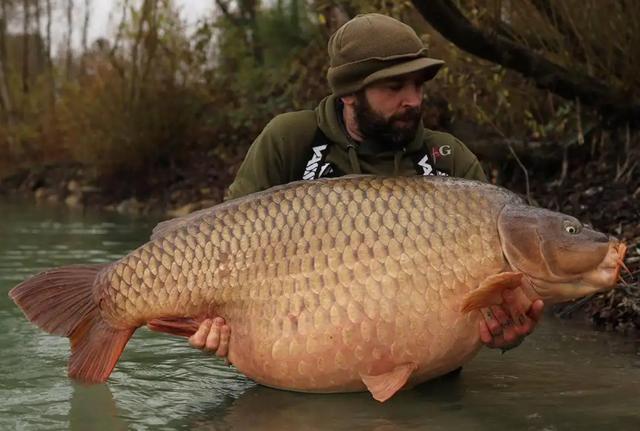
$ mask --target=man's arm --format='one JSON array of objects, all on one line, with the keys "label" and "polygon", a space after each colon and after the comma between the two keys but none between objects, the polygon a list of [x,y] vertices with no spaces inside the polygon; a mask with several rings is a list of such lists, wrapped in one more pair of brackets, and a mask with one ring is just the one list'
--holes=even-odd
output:
[{"label": "man's arm", "polygon": [[489,182],[480,163],[474,155],[473,160],[471,164],[464,174],[461,177],[463,178],[476,180],[484,182]]},{"label": "man's arm", "polygon": [[226,199],[233,199],[266,189],[295,180],[301,165],[308,151],[317,127],[316,115],[313,111],[307,110],[287,113],[278,115],[266,125],[264,129],[251,145],[227,193]]},{"label": "man's arm", "polygon": [[274,121],[270,122],[252,144],[249,149],[234,179],[227,192],[226,199],[233,199],[266,189],[272,186],[288,182],[283,167],[283,160],[280,150],[281,145],[278,141],[279,137],[274,132]]},{"label": "man's arm", "polygon": [[475,155],[466,146],[466,145],[457,139],[452,137],[453,139],[452,147],[453,147],[452,176],[468,179],[476,180],[484,182],[489,182],[480,163]]}]

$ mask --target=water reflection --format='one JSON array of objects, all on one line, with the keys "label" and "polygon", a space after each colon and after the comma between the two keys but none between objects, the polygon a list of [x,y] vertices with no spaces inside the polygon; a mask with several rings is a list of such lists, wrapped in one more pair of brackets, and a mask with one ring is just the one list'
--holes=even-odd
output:
[{"label": "water reflection", "polygon": [[452,415],[446,424],[441,422],[442,410],[456,411],[464,392],[464,385],[455,377],[438,382],[432,382],[410,391],[402,392],[390,400],[382,404],[376,401],[367,393],[339,394],[302,394],[266,388],[261,386],[253,386],[235,400],[228,399],[226,403],[211,406],[191,419],[189,428],[197,431],[244,430],[258,429],[268,431],[290,429],[316,431],[323,430],[374,430],[378,431],[416,429],[468,429],[474,423],[470,418],[456,414]]},{"label": "water reflection", "polygon": [[88,429],[108,430],[119,431],[128,429],[128,423],[120,417],[112,394],[107,384],[89,385],[85,385],[78,383],[73,383],[73,394],[69,414],[69,429],[73,431],[84,431]]}]

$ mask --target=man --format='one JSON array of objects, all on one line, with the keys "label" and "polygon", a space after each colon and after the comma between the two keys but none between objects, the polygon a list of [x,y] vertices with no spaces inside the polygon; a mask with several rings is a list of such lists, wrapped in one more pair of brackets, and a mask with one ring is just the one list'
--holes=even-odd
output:
[{"label": "man", "polygon": [[[444,63],[440,60],[429,58],[421,40],[410,27],[392,18],[377,14],[360,15],[346,23],[331,36],[328,45],[330,60],[328,80],[333,93],[324,99],[316,109],[282,114],[274,118],[252,144],[229,190],[228,198],[236,198],[295,180],[308,180],[352,174],[401,175],[447,175],[485,181],[486,177],[477,159],[464,144],[449,134],[427,130],[422,125],[423,83],[433,78]],[[506,292],[503,306],[483,310],[484,321],[480,322],[479,330],[482,341],[489,347],[506,349],[514,347],[534,328],[542,313],[542,300],[534,303]],[[192,345],[224,357],[228,351],[230,329],[220,317],[206,320],[189,340]],[[518,322],[512,322],[508,315],[519,316]]]}]

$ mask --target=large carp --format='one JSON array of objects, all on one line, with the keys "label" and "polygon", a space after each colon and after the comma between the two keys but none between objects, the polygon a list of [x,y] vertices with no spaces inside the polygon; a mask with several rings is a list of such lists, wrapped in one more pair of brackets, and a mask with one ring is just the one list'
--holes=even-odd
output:
[{"label": "large carp", "polygon": [[292,183],[238,199],[157,226],[150,241],[111,265],[61,267],[41,273],[16,286],[9,294],[30,320],[47,332],[71,338],[70,376],[91,382],[106,381],[134,330],[145,324],[156,330],[190,336],[203,318],[221,315],[233,330],[228,357],[238,370],[257,382],[272,387],[311,392],[369,391],[382,402],[399,390],[449,372],[470,360],[481,347],[478,330],[479,308],[501,303],[505,288],[548,301],[564,301],[611,288],[616,284],[626,247],[618,241],[583,225],[573,217],[526,205],[518,196],[499,187],[467,180],[438,177],[387,178],[360,176]]}]

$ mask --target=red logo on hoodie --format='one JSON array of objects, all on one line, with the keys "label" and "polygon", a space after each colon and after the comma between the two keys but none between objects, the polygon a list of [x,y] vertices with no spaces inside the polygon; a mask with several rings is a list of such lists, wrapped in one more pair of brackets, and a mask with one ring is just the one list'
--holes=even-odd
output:
[{"label": "red logo on hoodie", "polygon": [[452,149],[450,145],[444,145],[437,148],[433,148],[432,151],[432,156],[434,161],[438,159],[439,158],[450,155],[452,153]]}]

